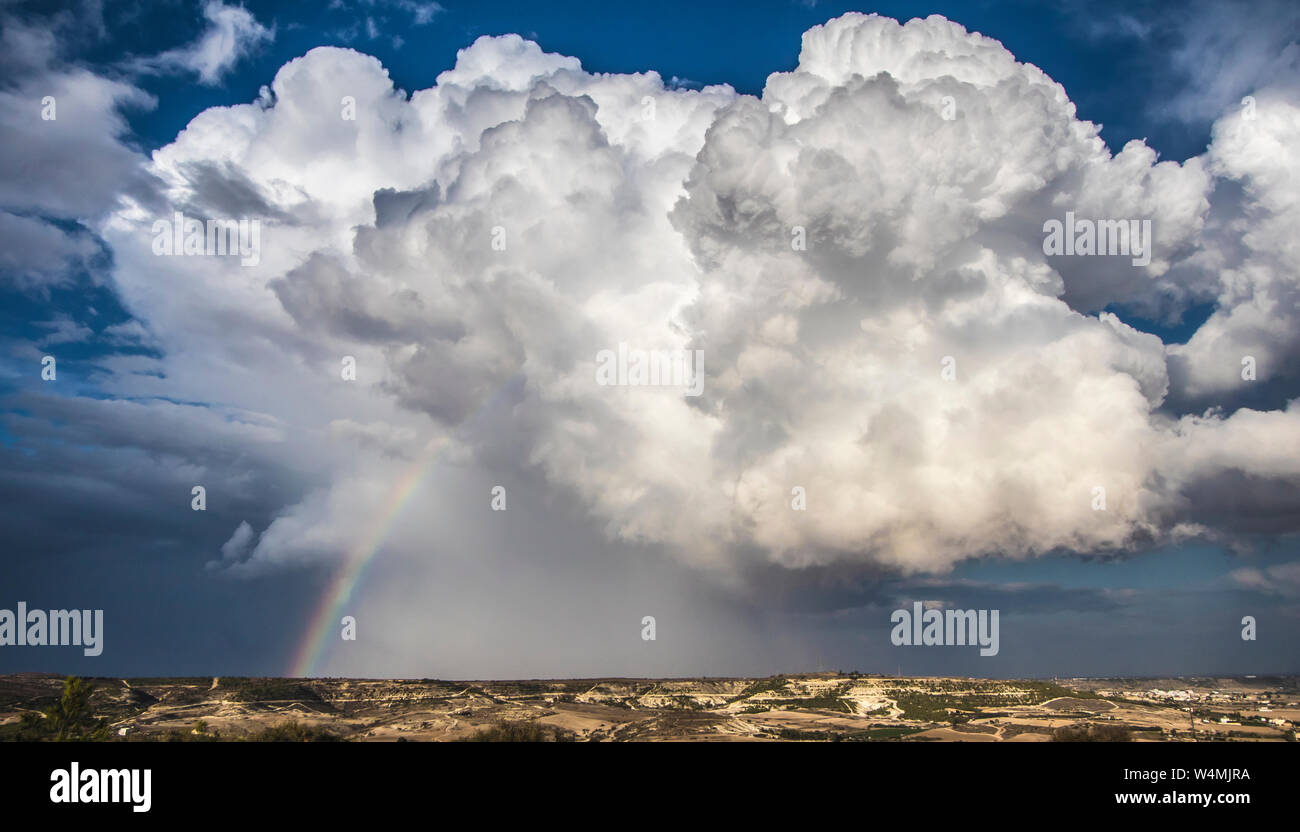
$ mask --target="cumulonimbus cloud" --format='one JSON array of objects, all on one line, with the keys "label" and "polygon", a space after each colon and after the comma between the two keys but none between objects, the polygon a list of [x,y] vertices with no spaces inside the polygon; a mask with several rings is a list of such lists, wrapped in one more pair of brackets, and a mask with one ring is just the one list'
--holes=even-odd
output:
[{"label": "cumulonimbus cloud", "polygon": [[[1182,414],[1165,406],[1174,393],[1213,405],[1239,392],[1243,357],[1251,355],[1260,381],[1284,377],[1298,337],[1295,160],[1300,114],[1295,89],[1260,90],[1257,119],[1224,113],[1207,154],[1181,163],[1160,160],[1139,141],[1113,155],[1058,84],[993,41],[936,16],[906,23],[853,13],[808,31],[796,70],[772,75],[759,99],[722,86],[673,90],[656,74],[596,74],[515,35],[479,38],[431,88],[406,96],[373,57],[321,47],[284,66],[257,103],[204,111],[152,163],[175,205],[204,210],[192,171],[231,172],[253,204],[272,207],[258,266],[227,260],[150,257],[150,210],[123,209],[102,230],[116,251],[118,289],[171,357],[251,373],[315,372],[353,354],[364,368],[365,406],[325,371],[299,396],[225,387],[226,403],[317,426],[322,444],[357,436],[445,436],[472,460],[511,449],[510,462],[579,497],[609,536],[655,544],[700,567],[733,572],[756,560],[789,566],[860,562],[907,572],[944,570],[967,556],[1129,550],[1187,536],[1249,533],[1217,504],[1244,481],[1272,491],[1270,531],[1296,531],[1300,456],[1275,450],[1300,447],[1300,407]],[[254,539],[242,526],[227,549],[254,564],[334,557],[349,545],[349,488],[365,504],[401,450],[358,442],[334,479]],[[1151,221],[1153,256],[1140,266],[1123,257],[1050,258],[1043,252],[1043,223],[1066,215]],[[703,393],[595,384],[596,354],[619,346],[703,352]],[[1165,344],[1106,310],[1114,304],[1165,315],[1211,300],[1216,312],[1186,345]],[[508,436],[482,414],[508,399]],[[291,531],[312,529],[308,546]]]}]

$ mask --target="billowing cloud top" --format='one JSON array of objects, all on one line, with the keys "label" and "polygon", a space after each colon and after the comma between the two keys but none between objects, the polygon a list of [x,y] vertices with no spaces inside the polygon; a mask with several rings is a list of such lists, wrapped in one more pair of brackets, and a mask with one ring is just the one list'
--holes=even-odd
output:
[{"label": "billowing cloud top", "polygon": [[[946,570],[963,557],[1134,549],[1186,536],[1296,530],[1300,410],[1292,404],[1300,277],[1296,239],[1300,104],[1291,88],[1258,90],[1250,114],[1224,113],[1205,156],[1171,163],[1136,141],[1113,155],[1056,82],[991,40],[938,17],[905,23],[852,13],[806,32],[797,69],[771,76],[760,99],[725,88],[670,89],[657,74],[597,75],[516,35],[479,38],[430,89],[404,95],[374,57],[323,47],[285,65],[255,103],[205,111],[151,161],[170,205],[129,204],[105,223],[122,300],[158,339],[162,366],[114,377],[120,393],[220,402],[267,418],[324,472],[326,485],[283,509],[267,528],[235,528],[219,562],[240,572],[343,556],[402,470],[436,454],[446,465],[540,472],[549,486],[579,500],[610,537],[653,544],[682,560],[727,576],[757,565],[854,564],[909,572]],[[179,209],[196,218],[261,218],[261,259],[154,257],[152,224]],[[619,348],[702,351],[702,391],[597,384],[598,353]],[[1150,221],[1150,258],[1045,255],[1045,221],[1085,219]],[[1215,311],[1187,344],[1165,344],[1106,310],[1118,306],[1155,318],[1211,302]],[[1277,410],[1237,408],[1249,384],[1280,384]],[[1244,491],[1273,495],[1248,517],[1225,509],[1225,498]],[[341,357],[357,358],[357,382],[340,381]]]}]

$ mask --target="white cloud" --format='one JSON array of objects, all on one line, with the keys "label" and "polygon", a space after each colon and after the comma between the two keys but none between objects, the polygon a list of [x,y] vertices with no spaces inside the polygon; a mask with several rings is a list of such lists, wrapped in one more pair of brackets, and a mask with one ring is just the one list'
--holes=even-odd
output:
[{"label": "white cloud", "polygon": [[1300,562],[1292,562],[1272,566],[1262,569],[1251,567],[1239,569],[1232,572],[1231,576],[1236,583],[1247,588],[1289,597],[1300,597]]},{"label": "white cloud", "polygon": [[274,26],[269,28],[257,21],[253,14],[242,6],[227,5],[220,0],[206,0],[203,9],[207,27],[195,42],[140,61],[137,68],[158,71],[184,70],[194,72],[203,84],[215,84],[241,59],[263,43],[273,41],[275,36]]},{"label": "white cloud", "polygon": [[[124,107],[152,108],[155,99],[134,86],[100,77],[84,69],[71,68],[47,72],[27,78],[15,89],[0,90],[0,127],[12,141],[4,154],[0,154],[0,207],[13,211],[70,219],[93,219],[115,206],[120,194],[137,192],[141,186],[139,167],[146,159],[121,143],[128,126],[120,111]],[[53,99],[52,119],[41,118],[45,98]],[[69,159],[80,160],[81,165],[68,164]]]},{"label": "white cloud", "polygon": [[[239,570],[336,559],[356,544],[408,464],[436,436],[460,450],[437,478],[512,472],[579,501],[607,537],[651,545],[704,569],[733,576],[758,563],[880,565],[906,572],[945,570],[964,557],[1139,548],[1193,533],[1235,533],[1229,520],[1201,516],[1232,474],[1295,490],[1300,460],[1266,448],[1300,440],[1300,408],[1179,419],[1160,410],[1173,384],[1235,357],[1192,339],[1186,376],[1170,375],[1165,344],[1098,310],[1114,300],[1153,304],[1220,292],[1206,264],[1225,254],[1210,227],[1239,208],[1216,201],[1216,176],[1247,179],[1241,217],[1263,217],[1242,274],[1221,291],[1220,313],[1249,308],[1235,299],[1296,282],[1282,233],[1294,196],[1268,178],[1282,149],[1300,130],[1281,104],[1261,133],[1240,138],[1224,125],[1206,158],[1163,163],[1138,142],[1113,156],[1056,83],[991,40],[936,17],[903,25],[876,16],[848,15],[807,32],[798,68],[771,76],[760,100],[726,88],[670,89],[657,74],[599,75],[516,36],[478,39],[429,90],[401,94],[377,60],[349,50],[318,49],[283,66],[261,102],[203,112],[153,162],[174,204],[203,205],[206,196],[185,173],[196,164],[238,173],[278,214],[264,229],[261,264],[251,269],[211,258],[154,258],[149,250],[151,214],[138,206],[118,213],[103,231],[115,249],[118,289],[166,352],[167,378],[116,378],[122,394],[210,397],[292,425],[302,452],[327,471],[323,485],[264,529]],[[1049,260],[1042,252],[1042,223],[1065,214],[1151,219],[1157,248],[1149,266]],[[594,384],[595,353],[623,343],[650,349],[703,349],[704,395]],[[1266,356],[1285,353],[1292,309],[1258,304],[1257,349]],[[339,380],[341,355],[357,357],[357,382]],[[356,98],[356,121],[340,118],[341,97]],[[807,511],[791,509],[792,487],[806,488]],[[807,251],[791,250],[794,228],[806,230]],[[941,377],[944,357],[955,358],[956,380]],[[957,106],[954,120],[941,117],[945,95]],[[505,250],[493,248],[494,229],[505,230]]]},{"label": "white cloud", "polygon": [[1252,119],[1232,111],[1214,124],[1214,139],[1207,155],[1211,170],[1220,180],[1220,188],[1240,187],[1240,205],[1214,224],[1202,250],[1190,261],[1216,278],[1216,310],[1186,345],[1171,347],[1172,367],[1190,395],[1203,396],[1241,388],[1243,357],[1255,359],[1259,381],[1296,373],[1292,360],[1300,346],[1300,238],[1295,231],[1300,227],[1300,159],[1292,149],[1300,129],[1300,85],[1289,87],[1278,85],[1257,92]]},{"label": "white cloud", "polygon": [[419,0],[400,0],[398,6],[411,14],[413,24],[418,26],[427,25],[446,9],[436,2],[419,2]]},{"label": "white cloud", "polygon": [[256,535],[250,524],[245,521],[240,523],[231,537],[221,548],[222,561],[236,561],[245,555],[254,540]]},{"label": "white cloud", "polygon": [[84,342],[93,335],[93,331],[62,314],[57,314],[52,320],[32,323],[36,327],[50,330],[50,334],[44,336],[35,341],[39,347],[47,347],[60,344]]},{"label": "white cloud", "polygon": [[72,268],[82,263],[98,250],[88,235],[67,233],[51,223],[0,211],[0,276],[22,289],[33,289],[64,284],[70,281]]},{"label": "white cloud", "polygon": [[1179,9],[1169,17],[1178,46],[1171,54],[1171,67],[1182,75],[1180,90],[1161,105],[1160,112],[1166,116],[1186,121],[1211,121],[1239,107],[1242,97],[1283,81],[1293,86],[1300,78],[1300,43],[1295,39],[1300,26],[1300,10],[1289,0],[1235,0],[1229,2],[1208,2],[1201,0]]},{"label": "white cloud", "polygon": [[54,33],[64,31],[53,23],[45,31],[7,15],[0,21],[0,75],[8,81],[0,91],[0,132],[6,136],[5,152],[0,155],[0,281],[21,290],[39,294],[72,283],[76,270],[100,250],[86,229],[116,207],[122,195],[146,199],[151,186],[142,168],[147,159],[124,142],[130,128],[121,111],[127,108],[152,108],[154,98],[130,84],[97,75],[86,69],[60,63]]}]

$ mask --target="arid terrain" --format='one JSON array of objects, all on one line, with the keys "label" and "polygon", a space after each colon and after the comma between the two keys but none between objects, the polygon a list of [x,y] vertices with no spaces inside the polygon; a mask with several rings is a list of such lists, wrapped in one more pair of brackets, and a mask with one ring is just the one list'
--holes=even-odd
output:
[{"label": "arid terrain", "polygon": [[[883,677],[874,675],[821,673],[750,679],[477,681],[229,678],[89,679],[82,699],[79,738],[119,741],[308,740],[390,741],[523,740],[630,741],[1042,741],[1063,740],[1174,741],[1295,741],[1300,717],[1300,679],[1293,677],[1162,679],[1082,679],[1039,681]],[[51,740],[65,688],[63,678],[48,673],[0,676],[0,740]]]}]

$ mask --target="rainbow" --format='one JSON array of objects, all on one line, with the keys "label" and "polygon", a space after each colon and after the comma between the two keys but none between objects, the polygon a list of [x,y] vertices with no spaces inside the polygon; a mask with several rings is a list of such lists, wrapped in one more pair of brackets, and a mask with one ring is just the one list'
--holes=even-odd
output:
[{"label": "rainbow", "polygon": [[382,544],[392,530],[393,525],[421,483],[437,462],[439,454],[448,441],[445,435],[427,446],[423,454],[402,473],[386,496],[383,505],[388,507],[378,514],[364,535],[347,553],[341,567],[322,596],[310,621],[306,636],[297,650],[288,675],[292,677],[310,677],[314,675],[337,632],[341,615],[363,580],[368,567],[374,560]]}]

